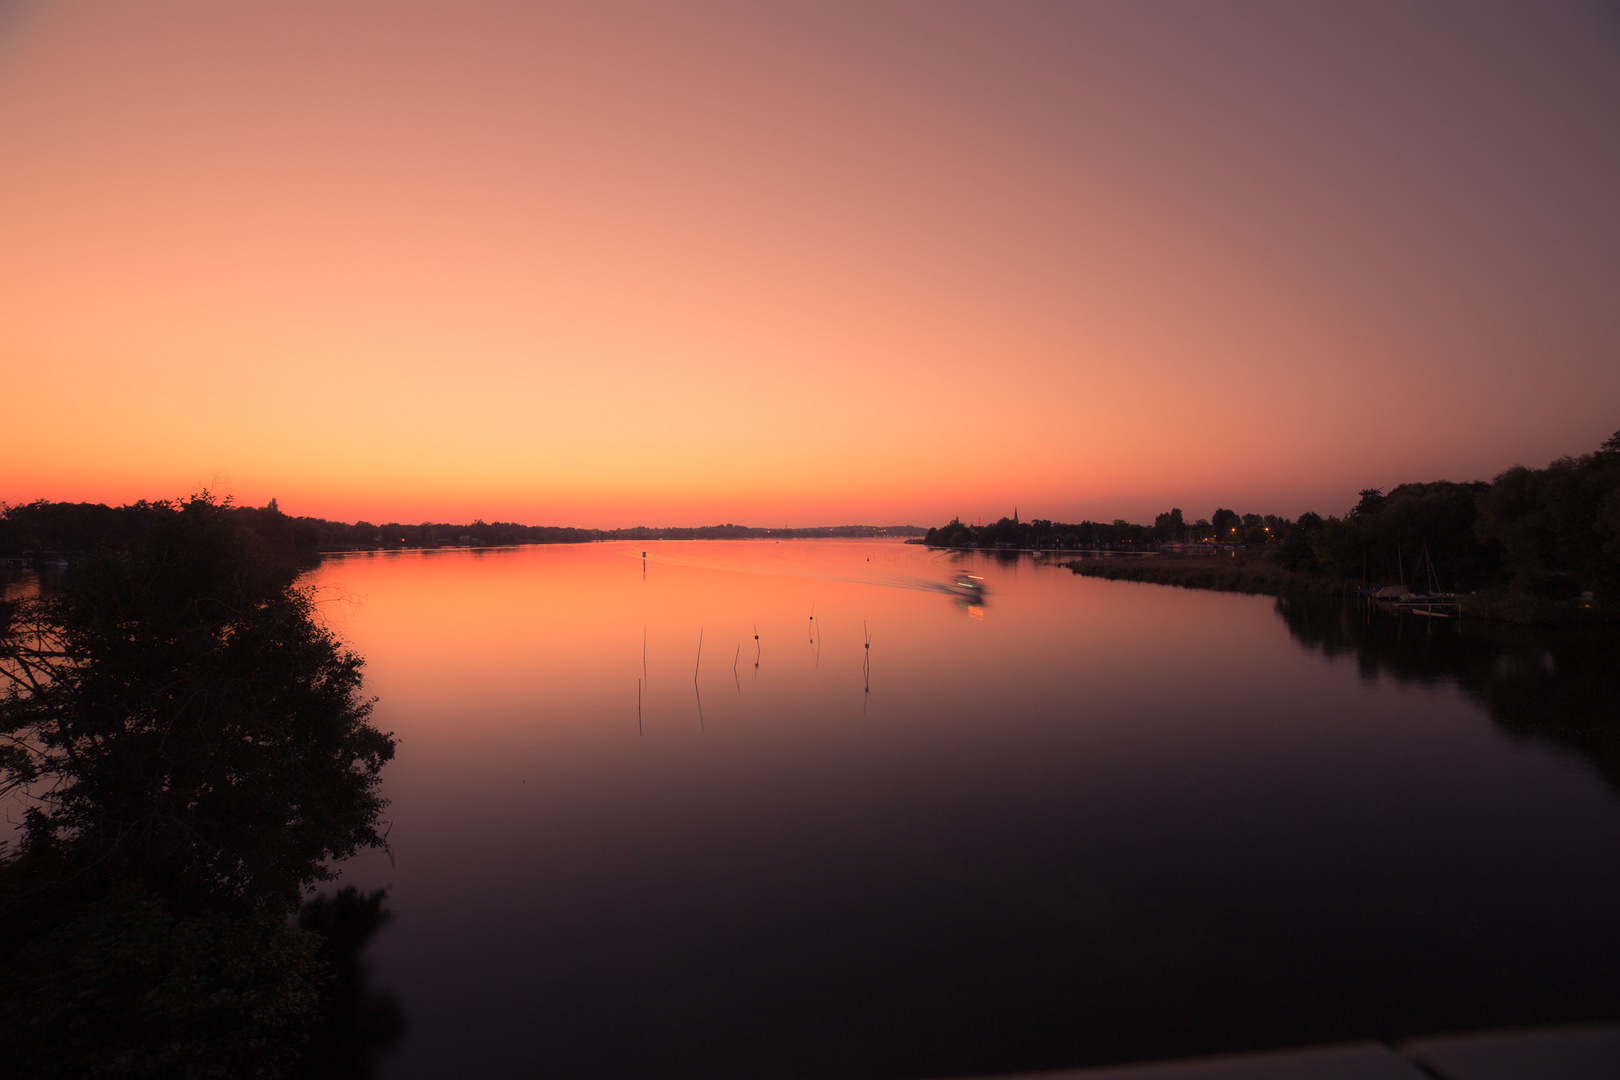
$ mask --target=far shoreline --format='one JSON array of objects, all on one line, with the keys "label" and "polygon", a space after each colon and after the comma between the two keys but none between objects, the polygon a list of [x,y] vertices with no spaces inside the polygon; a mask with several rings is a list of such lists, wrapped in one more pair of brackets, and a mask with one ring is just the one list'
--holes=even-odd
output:
[{"label": "far shoreline", "polygon": [[[1196,554],[1136,553],[1134,557],[1117,559],[1117,552],[1101,552],[1065,561],[1062,565],[1079,576],[1192,589],[1262,595],[1355,599],[1360,584],[1331,578],[1323,575],[1284,569],[1263,553]],[[1458,595],[1462,617],[1531,625],[1611,625],[1613,613],[1606,607],[1532,597],[1503,590],[1479,590]]]}]

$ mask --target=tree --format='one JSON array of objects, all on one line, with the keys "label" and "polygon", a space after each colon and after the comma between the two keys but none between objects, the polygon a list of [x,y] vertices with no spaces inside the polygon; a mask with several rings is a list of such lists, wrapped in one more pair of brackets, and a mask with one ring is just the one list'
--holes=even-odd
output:
[{"label": "tree", "polygon": [[1307,511],[1301,515],[1291,528],[1287,529],[1278,547],[1275,557],[1277,562],[1286,569],[1297,571],[1307,571],[1320,569],[1315,556],[1314,545],[1323,526],[1323,519],[1316,513]]},{"label": "tree", "polygon": [[1378,512],[1384,507],[1385,499],[1382,489],[1373,488],[1360,490],[1358,503],[1349,513],[1349,517],[1358,519]]},{"label": "tree", "polygon": [[1176,541],[1183,539],[1185,524],[1182,509],[1173,507],[1171,510],[1156,516],[1153,528],[1153,536],[1162,541]]},{"label": "tree", "polygon": [[1404,483],[1391,490],[1376,513],[1358,515],[1369,571],[1380,575],[1383,580],[1394,581],[1404,572],[1409,585],[1422,591],[1436,584],[1448,590],[1468,590],[1484,585],[1495,571],[1499,558],[1495,545],[1483,542],[1476,532],[1477,501],[1490,487],[1483,482],[1461,483],[1438,481],[1426,483]]},{"label": "tree", "polygon": [[1478,499],[1477,535],[1484,541],[1500,545],[1504,571],[1515,589],[1555,596],[1571,595],[1588,588],[1609,599],[1620,593],[1620,436],[1619,432],[1594,453],[1556,460],[1541,470],[1516,466],[1500,475]]},{"label": "tree", "polygon": [[228,505],[203,495],[182,502],[146,504],[145,523],[125,548],[108,547],[72,569],[62,591],[0,604],[0,790],[22,791],[28,803],[20,843],[0,853],[0,1036],[19,1075],[284,1075],[319,1015],[329,977],[318,937],[287,923],[310,885],[333,876],[329,862],[384,843],[378,783],[395,741],[369,724],[372,703],[361,695],[361,661],[315,620],[313,594]]},{"label": "tree", "polygon": [[228,508],[205,494],[177,504],[162,504],[126,551],[104,550],[71,577],[63,592],[18,603],[9,612],[12,641],[4,669],[9,685],[0,706],[0,730],[14,750],[27,747],[26,763],[4,759],[5,780],[39,790],[8,872],[49,865],[67,874],[138,878],[180,909],[236,904],[294,910],[308,885],[332,876],[326,862],[384,842],[377,825],[384,803],[376,789],[395,742],[369,724],[371,702],[361,697],[361,661],[315,620],[311,591],[296,584],[297,568],[270,555]]}]

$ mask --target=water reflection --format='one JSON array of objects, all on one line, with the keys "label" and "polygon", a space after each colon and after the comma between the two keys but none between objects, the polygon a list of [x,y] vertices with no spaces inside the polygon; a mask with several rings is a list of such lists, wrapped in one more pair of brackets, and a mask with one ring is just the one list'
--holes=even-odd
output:
[{"label": "water reflection", "polygon": [[298,913],[299,928],[320,934],[322,955],[332,976],[326,1015],[303,1052],[297,1076],[304,1080],[369,1080],[377,1074],[376,1067],[383,1054],[397,1044],[406,1032],[404,1014],[396,995],[373,986],[361,956],[370,942],[395,917],[386,905],[386,889],[363,893],[352,886],[309,900]]},{"label": "water reflection", "polygon": [[1539,740],[1572,749],[1595,765],[1609,784],[1620,792],[1620,633],[1594,627],[1566,628],[1533,627],[1471,619],[1444,621],[1391,614],[1369,605],[1287,598],[1277,600],[1276,609],[1298,642],[1329,657],[1354,660],[1365,679],[1386,676],[1400,682],[1422,684],[1453,683],[1486,708],[1491,719],[1513,738]]}]

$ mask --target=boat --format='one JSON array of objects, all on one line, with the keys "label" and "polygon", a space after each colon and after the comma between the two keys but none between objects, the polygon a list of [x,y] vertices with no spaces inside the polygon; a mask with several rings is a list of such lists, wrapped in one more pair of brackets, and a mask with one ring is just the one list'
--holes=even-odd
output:
[{"label": "boat", "polygon": [[[1377,587],[1365,587],[1358,590],[1358,596],[1376,603],[1380,608],[1402,614],[1414,614],[1435,618],[1455,618],[1460,616],[1460,603],[1457,594],[1440,591],[1432,561],[1425,544],[1424,559],[1432,590],[1424,593],[1410,591],[1404,583],[1404,560],[1401,564],[1402,584]],[[1398,560],[1400,555],[1397,547]]]},{"label": "boat", "polygon": [[1397,609],[1403,612],[1437,618],[1455,618],[1460,616],[1460,603],[1456,594],[1441,591],[1429,551],[1426,544],[1424,550],[1424,561],[1431,588],[1428,593],[1409,593],[1397,602]]},{"label": "boat", "polygon": [[986,591],[983,579],[977,575],[963,573],[955,575],[944,587],[947,592],[961,600],[974,604],[982,604]]},{"label": "boat", "polygon": [[1395,603],[1396,609],[1400,612],[1440,618],[1454,618],[1460,616],[1460,603],[1456,594],[1435,592],[1426,594],[1408,594]]}]

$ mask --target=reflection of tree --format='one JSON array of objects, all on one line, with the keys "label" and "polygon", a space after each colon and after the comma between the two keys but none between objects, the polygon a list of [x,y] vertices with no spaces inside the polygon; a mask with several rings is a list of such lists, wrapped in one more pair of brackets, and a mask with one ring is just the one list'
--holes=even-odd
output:
[{"label": "reflection of tree", "polygon": [[321,1019],[304,1051],[298,1075],[309,1080],[368,1080],[374,1073],[373,1065],[378,1054],[398,1041],[404,1030],[403,1014],[395,997],[369,987],[360,958],[371,938],[394,917],[384,905],[385,891],[362,893],[348,886],[332,896],[321,896],[304,905],[298,916],[298,927],[319,936],[331,981],[327,985]]},{"label": "reflection of tree", "polygon": [[1539,628],[1476,620],[1445,621],[1398,616],[1335,601],[1284,596],[1275,607],[1297,641],[1330,656],[1354,657],[1364,675],[1385,674],[1406,682],[1453,682],[1486,706],[1492,719],[1514,737],[1539,739],[1575,749],[1594,763],[1611,785],[1620,790],[1620,635],[1595,628]]},{"label": "reflection of tree", "polygon": [[203,496],[180,504],[156,504],[130,544],[75,566],[60,591],[8,603],[0,613],[0,788],[23,792],[28,806],[19,843],[0,860],[0,1041],[27,1075],[286,1075],[344,983],[343,949],[323,928],[381,922],[380,899],[332,901],[350,913],[339,918],[325,907],[304,930],[288,924],[311,884],[332,876],[331,861],[380,844],[378,776],[395,744],[369,724],[370,703],[361,695],[360,662],[314,619],[311,592],[296,585],[297,568],[272,556],[227,507]]}]

